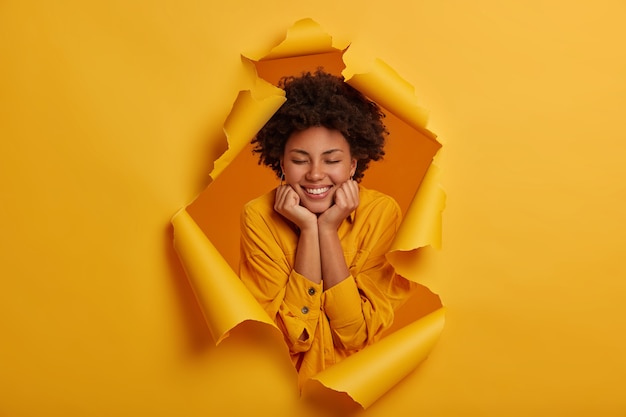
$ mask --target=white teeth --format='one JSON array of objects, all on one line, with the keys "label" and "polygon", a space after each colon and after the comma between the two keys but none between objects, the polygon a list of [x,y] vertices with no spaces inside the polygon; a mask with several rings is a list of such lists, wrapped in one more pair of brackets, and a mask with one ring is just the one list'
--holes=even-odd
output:
[{"label": "white teeth", "polygon": [[330,189],[330,187],[325,187],[321,188],[306,188],[306,191],[307,193],[317,195],[322,194]]}]

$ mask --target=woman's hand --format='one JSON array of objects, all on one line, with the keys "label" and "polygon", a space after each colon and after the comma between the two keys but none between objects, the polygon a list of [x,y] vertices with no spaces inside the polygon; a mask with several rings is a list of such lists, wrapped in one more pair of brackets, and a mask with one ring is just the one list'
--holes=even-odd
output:
[{"label": "woman's hand", "polygon": [[337,189],[334,195],[334,204],[327,210],[318,217],[318,224],[320,228],[326,227],[336,230],[343,221],[347,218],[349,214],[357,208],[359,204],[359,187],[357,182],[353,180],[348,180]]},{"label": "woman's hand", "polygon": [[274,206],[274,210],[295,224],[302,230],[311,227],[317,227],[317,216],[306,208],[300,205],[300,198],[290,185],[281,185],[276,190]]}]

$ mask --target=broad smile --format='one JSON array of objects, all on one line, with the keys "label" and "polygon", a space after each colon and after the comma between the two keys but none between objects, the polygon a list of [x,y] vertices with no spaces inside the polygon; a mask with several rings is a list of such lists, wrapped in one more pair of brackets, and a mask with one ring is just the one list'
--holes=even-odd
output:
[{"label": "broad smile", "polygon": [[303,186],[301,187],[307,196],[314,199],[321,199],[327,196],[328,192],[330,191],[332,187],[331,186],[315,187],[307,187]]}]

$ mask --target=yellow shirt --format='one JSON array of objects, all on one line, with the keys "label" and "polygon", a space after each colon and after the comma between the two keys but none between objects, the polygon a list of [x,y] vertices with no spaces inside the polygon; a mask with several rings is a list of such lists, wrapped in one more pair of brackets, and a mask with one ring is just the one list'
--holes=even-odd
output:
[{"label": "yellow shirt", "polygon": [[[298,240],[298,228],[273,210],[275,190],[247,203],[243,209],[241,219],[241,249],[240,278],[283,333],[295,366],[298,371],[300,384],[310,377],[379,339],[383,331],[392,324],[395,309],[408,297],[413,286],[410,281],[396,274],[385,257],[401,222],[401,211],[395,200],[385,194],[360,186],[360,206],[339,226],[338,233],[351,277],[324,291],[323,284],[316,284],[293,270]],[[304,341],[298,340],[305,328],[310,338]]]}]

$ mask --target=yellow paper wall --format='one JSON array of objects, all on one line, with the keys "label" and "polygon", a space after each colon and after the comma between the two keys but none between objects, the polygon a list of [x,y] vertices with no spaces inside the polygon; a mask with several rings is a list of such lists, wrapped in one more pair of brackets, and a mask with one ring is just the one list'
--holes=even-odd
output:
[{"label": "yellow paper wall", "polygon": [[64,1],[59,3],[8,0],[0,3],[0,170],[3,185],[0,195],[0,416],[324,415],[317,406],[298,400],[294,379],[283,378],[290,365],[279,352],[257,343],[254,356],[239,348],[256,336],[239,330],[215,348],[172,245],[170,217],[207,187],[210,164],[225,148],[220,130],[238,91],[250,86],[239,53],[276,43],[295,20],[311,16],[332,36],[352,43],[351,52],[384,59],[416,88],[417,97],[430,112],[429,127],[444,145],[439,165],[448,203],[444,212],[443,245],[424,269],[424,284],[440,295],[447,308],[445,330],[431,357],[403,382],[361,414],[369,416],[410,415],[467,416],[586,415],[623,416],[626,411],[626,269],[622,261],[626,251],[626,164],[626,129],[622,114],[626,104],[625,4],[618,2],[478,2],[395,1],[376,3],[322,1],[313,3],[235,1],[221,4],[161,0],[149,3]]}]

